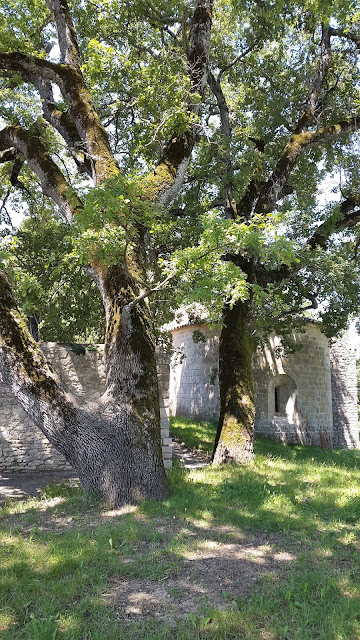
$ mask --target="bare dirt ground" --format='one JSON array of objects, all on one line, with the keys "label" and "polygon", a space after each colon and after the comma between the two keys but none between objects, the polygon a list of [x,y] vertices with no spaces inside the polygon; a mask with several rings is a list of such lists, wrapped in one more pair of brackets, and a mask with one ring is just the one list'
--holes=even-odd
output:
[{"label": "bare dirt ground", "polygon": [[[205,525],[204,521],[192,522],[178,518],[158,517],[153,519],[153,530],[160,534],[159,541],[138,541],[125,553],[119,552],[119,561],[129,571],[108,580],[106,587],[99,597],[103,604],[113,610],[120,624],[130,625],[158,619],[172,624],[190,614],[207,614],[209,608],[226,609],[239,604],[242,599],[247,599],[260,585],[264,579],[277,582],[285,580],[300,552],[304,552],[304,547],[285,534],[245,530],[240,530],[232,526]],[[109,521],[113,525],[128,513],[136,512],[135,506],[70,517],[61,513],[61,504],[65,498],[42,499],[36,511],[36,531],[60,533],[71,530],[93,530]],[[4,523],[25,534],[34,531],[35,521],[26,512],[5,516]],[[154,577],[138,577],[138,563],[146,565],[152,564],[156,569]],[[180,548],[175,545],[180,538],[182,542]]]},{"label": "bare dirt ground", "polygon": [[296,556],[294,552],[285,550],[287,540],[283,540],[276,534],[248,533],[244,539],[227,543],[216,541],[216,530],[212,529],[197,539],[198,544],[196,549],[183,553],[175,575],[167,575],[155,581],[129,577],[124,577],[109,584],[106,592],[102,595],[102,599],[113,608],[119,621],[130,623],[156,617],[173,622],[177,619],[203,608],[210,607],[222,609],[230,607],[233,603],[250,595],[265,576],[272,580],[278,580],[281,576],[285,576]]},{"label": "bare dirt ground", "polygon": [[14,499],[23,500],[30,496],[39,496],[39,490],[43,489],[50,484],[57,484],[66,481],[74,482],[78,481],[78,477],[74,471],[50,471],[48,472],[26,473],[3,472],[0,476],[0,506],[8,499]]}]

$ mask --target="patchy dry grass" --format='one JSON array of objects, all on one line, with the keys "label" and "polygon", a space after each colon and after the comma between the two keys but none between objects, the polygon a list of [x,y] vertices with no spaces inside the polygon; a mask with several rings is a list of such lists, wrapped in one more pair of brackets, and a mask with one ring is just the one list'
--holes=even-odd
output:
[{"label": "patchy dry grass", "polygon": [[254,640],[360,640],[360,453],[285,446],[259,440],[256,461],[248,467],[206,468],[187,472],[177,467],[169,474],[172,496],[162,503],[146,502],[138,507],[112,510],[85,497],[79,489],[62,485],[49,487],[39,499],[10,503],[1,510],[1,594],[0,637],[6,640],[166,640],[208,640],[238,638]]}]

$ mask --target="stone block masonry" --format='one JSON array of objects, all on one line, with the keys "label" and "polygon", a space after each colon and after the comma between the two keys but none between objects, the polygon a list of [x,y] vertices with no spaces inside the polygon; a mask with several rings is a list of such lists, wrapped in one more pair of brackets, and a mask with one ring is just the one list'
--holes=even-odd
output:
[{"label": "stone block masonry", "polygon": [[[293,343],[302,347],[293,353],[285,354],[281,353],[281,342],[277,336],[271,336],[266,345],[258,350],[254,359],[254,376],[256,384],[256,414],[255,431],[261,435],[291,444],[304,444],[333,448],[333,422],[331,392],[330,361],[328,341],[317,325],[309,325],[305,334],[293,332],[292,337]],[[275,406],[275,393],[281,394],[283,389],[285,394],[284,406]]]},{"label": "stone block masonry", "polygon": [[[256,406],[255,433],[289,444],[305,444],[329,448],[336,447],[352,448],[359,447],[357,408],[356,354],[340,339],[331,348],[319,325],[310,322],[305,333],[293,332],[292,341],[300,348],[293,353],[283,354],[279,337],[272,335],[264,346],[258,348],[253,360],[253,369],[256,391]],[[171,363],[170,376],[170,415],[206,420],[219,418],[218,354],[219,331],[204,324],[191,325],[187,324],[172,330],[174,352]],[[194,340],[194,333],[203,335],[203,341]]]},{"label": "stone block masonry", "polygon": [[[11,394],[0,384],[0,473],[6,471],[34,472],[38,471],[65,470],[70,468],[64,457],[53,447],[42,433],[33,423]],[[61,379],[80,402],[96,401],[105,391],[105,375],[103,357],[103,345],[97,345],[91,348],[80,345],[63,345],[56,343],[39,343],[47,359]],[[161,391],[160,384],[160,412],[163,453],[165,466],[171,466],[172,460],[171,442],[169,442],[169,421],[167,407],[168,401],[167,394]],[[162,363],[160,358],[159,368],[163,367],[166,376],[166,363]]]},{"label": "stone block masonry", "polygon": [[[174,353],[171,361],[169,391],[170,401],[170,415],[179,416],[203,420],[217,420],[220,409],[218,375],[218,363],[219,331],[202,324],[181,327],[172,331]],[[197,336],[201,335],[203,339],[194,338],[194,330]]]},{"label": "stone block masonry", "polygon": [[331,371],[332,403],[334,424],[339,426],[334,432],[334,446],[345,448],[357,448],[359,445],[359,432],[357,406],[357,379],[356,362],[354,349],[343,341],[338,341],[330,349]]}]

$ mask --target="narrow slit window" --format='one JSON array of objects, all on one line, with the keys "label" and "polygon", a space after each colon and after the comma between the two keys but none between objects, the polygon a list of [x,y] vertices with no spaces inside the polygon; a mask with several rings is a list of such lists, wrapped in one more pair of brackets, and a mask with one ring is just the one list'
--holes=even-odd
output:
[{"label": "narrow slit window", "polygon": [[288,374],[280,374],[273,379],[269,385],[269,407],[270,417],[274,416],[282,418],[285,418],[291,422],[295,421],[297,412],[296,405],[297,388],[294,380]]},{"label": "narrow slit window", "polygon": [[274,390],[275,394],[275,413],[279,413],[280,411],[280,389],[277,385]]}]

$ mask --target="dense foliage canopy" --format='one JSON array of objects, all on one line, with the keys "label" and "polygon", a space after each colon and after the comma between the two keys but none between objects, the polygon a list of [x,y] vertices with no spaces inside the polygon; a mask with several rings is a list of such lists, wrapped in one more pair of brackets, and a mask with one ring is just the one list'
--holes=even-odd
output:
[{"label": "dense foliage canopy", "polygon": [[[88,160],[79,140],[69,144],[69,106],[51,81],[38,92],[13,63],[10,76],[1,81],[1,117],[5,125],[29,127],[50,151],[52,157],[65,171],[86,205],[75,225],[77,256],[85,263],[95,254],[110,264],[135,241],[133,218],[141,219],[147,229],[147,286],[150,290],[168,278],[173,281],[171,292],[174,308],[183,301],[203,301],[217,317],[223,305],[252,295],[258,325],[286,331],[301,310],[321,304],[319,313],[331,336],[345,325],[348,315],[359,307],[356,227],[359,196],[358,104],[358,7],[352,2],[330,3],[309,1],[304,4],[282,0],[266,5],[261,2],[215,2],[207,90],[201,108],[195,113],[188,105],[201,99],[191,91],[186,61],[192,3],[123,1],[72,3],[71,7],[79,45],[82,72],[110,139],[112,149],[125,177],[90,190]],[[14,51],[52,61],[57,55],[54,30],[45,2],[2,2],[1,67],[8,76],[6,52]],[[194,125],[198,141],[183,191],[168,211],[147,206],[139,196],[145,176],[161,156],[171,134],[181,135]],[[7,212],[31,203],[39,189],[32,172],[19,156],[11,163],[5,151],[1,187],[6,198],[9,187],[20,188],[20,194],[7,197]],[[157,295],[155,308],[166,297],[169,293]]]},{"label": "dense foliage canopy", "polygon": [[[358,135],[359,123],[359,6],[355,1],[297,0],[230,0],[163,1],[143,0],[74,0],[69,6],[65,0],[4,0],[1,6],[0,49],[0,142],[4,221],[14,209],[27,205],[30,215],[43,194],[51,198],[73,233],[61,227],[73,261],[68,273],[75,273],[78,264],[84,264],[100,291],[106,315],[106,342],[107,392],[99,402],[97,418],[89,414],[75,427],[71,453],[59,429],[53,439],[80,469],[79,452],[90,421],[101,448],[105,432],[118,435],[117,452],[110,437],[98,469],[92,452],[86,459],[86,483],[117,502],[142,495],[159,497],[167,492],[160,461],[159,424],[153,326],[165,318],[158,311],[194,301],[204,303],[211,318],[223,317],[219,362],[221,406],[215,461],[252,459],[255,398],[251,366],[255,333],[260,336],[273,329],[285,336],[294,324],[303,324],[306,312],[316,312],[328,336],[337,334],[360,305],[360,287],[358,263],[360,208]],[[3,306],[6,377],[20,358],[27,339],[3,277]],[[25,381],[30,391],[28,406],[40,397],[44,365],[39,369],[40,353],[15,370],[13,388]],[[53,420],[54,397],[68,433],[74,414],[48,371],[46,380],[49,420]],[[127,469],[127,456],[136,452],[143,462]],[[111,482],[104,482],[111,457],[113,461]],[[120,455],[124,469],[121,475],[116,461]]]}]

